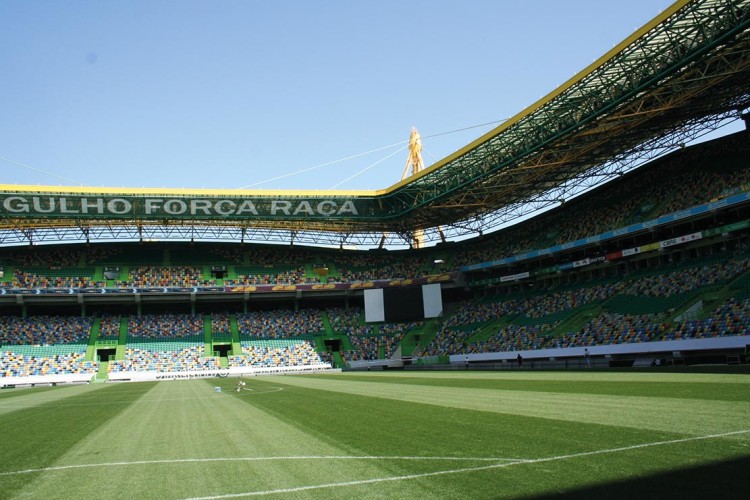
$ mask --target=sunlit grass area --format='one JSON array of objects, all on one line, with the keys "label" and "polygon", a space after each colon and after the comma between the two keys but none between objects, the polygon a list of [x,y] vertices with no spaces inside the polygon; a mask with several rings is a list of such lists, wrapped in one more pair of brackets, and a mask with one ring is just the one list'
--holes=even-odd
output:
[{"label": "sunlit grass area", "polygon": [[2,431],[0,462],[0,498],[238,498],[254,496],[306,498],[501,498],[568,496],[572,498],[695,497],[746,498],[750,465],[750,376],[741,374],[551,372],[477,373],[432,373],[390,372],[248,378],[238,393],[236,378],[3,390],[0,394],[0,423]]}]

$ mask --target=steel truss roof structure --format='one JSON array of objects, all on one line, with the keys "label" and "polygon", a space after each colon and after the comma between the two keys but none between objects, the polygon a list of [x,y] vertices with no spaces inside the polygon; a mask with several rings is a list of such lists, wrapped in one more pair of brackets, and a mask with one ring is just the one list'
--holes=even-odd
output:
[{"label": "steel truss roof structure", "polygon": [[[83,218],[26,221],[11,219],[0,221],[0,244],[11,244],[70,241],[167,239],[300,242],[312,244],[351,245],[404,244],[411,241],[415,230],[424,230],[424,241],[436,241],[489,232],[526,215],[553,206],[712,131],[731,120],[740,118],[750,105],[750,0],[680,0],[565,84],[481,138],[412,177],[382,191],[350,196],[369,207],[367,217],[333,217],[326,219],[276,217],[242,223],[225,220],[161,221],[90,220]],[[345,199],[336,191],[326,194],[330,200]]]}]

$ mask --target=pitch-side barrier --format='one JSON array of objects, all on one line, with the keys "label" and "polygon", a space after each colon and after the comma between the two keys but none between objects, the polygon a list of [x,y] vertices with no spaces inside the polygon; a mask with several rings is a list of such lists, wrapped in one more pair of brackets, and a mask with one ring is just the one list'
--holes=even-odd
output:
[{"label": "pitch-side barrier", "polygon": [[[259,368],[255,367],[236,367],[225,369],[197,371],[167,372],[145,371],[118,372],[109,374],[108,381],[115,382],[172,380],[252,376],[331,372],[340,372],[340,369],[333,369],[329,363],[313,365],[290,367]],[[34,386],[68,384],[87,384],[93,381],[95,374],[67,374],[61,375],[14,377],[0,377],[0,387]]]},{"label": "pitch-side barrier", "polygon": [[167,372],[145,371],[118,372],[110,373],[108,377],[109,381],[114,382],[137,381],[177,380],[190,379],[235,377],[248,376],[273,375],[327,372],[334,372],[330,364],[319,364],[300,366],[259,368],[255,367],[235,367],[224,369],[196,371]]}]

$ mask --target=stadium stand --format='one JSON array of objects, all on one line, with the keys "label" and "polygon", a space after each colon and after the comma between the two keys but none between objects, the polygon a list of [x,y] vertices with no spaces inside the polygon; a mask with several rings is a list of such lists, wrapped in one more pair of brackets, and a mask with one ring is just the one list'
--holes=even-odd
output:
[{"label": "stadium stand", "polygon": [[[636,276],[615,278],[606,283],[560,291],[544,290],[525,297],[479,303],[465,302],[446,320],[442,328],[424,351],[424,355],[433,356],[605,345],[747,334],[747,302],[731,295],[706,318],[685,321],[675,320],[674,315],[680,304],[699,298],[690,292],[716,289],[747,273],[750,261],[745,253],[710,262],[700,259],[670,269],[668,265]],[[595,303],[602,311],[583,325],[579,331],[560,331],[559,327],[571,314],[562,314]],[[508,323],[500,325],[486,338],[481,338],[497,319],[505,317]],[[746,288],[739,288],[740,293],[746,293]]]},{"label": "stadium stand", "polygon": [[[213,369],[223,366],[288,366],[322,361],[344,365],[364,361],[387,362],[407,340],[415,349],[415,357],[438,357],[640,343],[746,335],[748,322],[750,211],[745,203],[726,209],[714,207],[699,218],[682,218],[682,211],[750,191],[750,146],[745,132],[676,152],[531,219],[474,240],[409,251],[321,249],[264,245],[115,244],[0,249],[0,300],[0,337],[7,373],[52,373],[95,360],[96,352],[85,347],[99,341],[120,342],[122,325],[127,322],[127,346],[121,345],[107,371]],[[416,279],[447,270],[456,275],[442,287],[447,303],[444,316],[431,322],[428,335],[425,323],[365,324],[361,289],[366,282]],[[216,287],[221,299],[203,303],[203,295],[179,297],[193,314],[146,314],[141,309],[169,310],[169,303],[154,296],[132,307],[112,294],[102,315],[87,295],[67,289],[155,287]],[[675,215],[673,222],[615,240],[501,265],[480,272],[464,271],[464,267],[566,244],[669,214]],[[256,303],[251,295],[223,293],[238,285],[282,285]],[[301,295],[294,285],[355,284],[346,294],[323,295],[309,288]],[[611,262],[602,260],[605,254],[630,248],[652,248]],[[560,270],[559,263],[594,257],[599,265]],[[22,349],[68,344],[72,350],[34,354]],[[47,292],[63,289],[62,293],[51,296],[28,315],[26,308]],[[57,315],[56,302],[82,311],[81,316]],[[701,235],[668,247],[659,243],[689,233]],[[215,339],[223,343],[221,358],[207,355]],[[210,275],[212,265],[224,266],[226,275],[218,280]],[[12,289],[39,289],[22,295],[11,295]],[[504,274],[521,274],[520,280],[502,281]],[[85,318],[81,302],[95,309]],[[48,364],[57,355],[58,368]],[[35,357],[19,364],[23,356]]]},{"label": "stadium stand", "polygon": [[[717,143],[707,143],[697,146],[688,153],[677,152],[626,175],[619,180],[601,187],[584,196],[565,203],[559,208],[495,233],[490,237],[462,249],[452,257],[456,267],[508,257],[526,250],[545,248],[595,235],[636,222],[642,222],[700,204],[721,199],[732,194],[750,190],[750,159],[747,134],[741,133],[723,139]],[[679,179],[679,182],[671,182],[667,179]]]},{"label": "stadium stand", "polygon": [[28,318],[10,317],[0,317],[0,345],[29,345],[36,346],[80,343],[88,340],[93,322],[92,318],[49,316],[37,316]]},{"label": "stadium stand", "polygon": [[192,344],[188,342],[136,342],[128,344],[124,360],[116,360],[109,363],[109,373],[140,371],[147,371],[167,373],[192,371],[218,370],[220,366],[217,359],[212,356],[206,356],[204,346]]},{"label": "stadium stand", "polygon": [[4,377],[47,377],[57,375],[88,375],[96,373],[98,366],[95,361],[85,359],[87,344],[93,320],[86,318],[43,316],[28,318],[0,317],[0,373]]},{"label": "stadium stand", "polygon": [[194,315],[147,315],[143,316],[132,316],[129,318],[128,331],[129,338],[164,339],[191,339],[196,338],[202,340],[203,334],[203,317]]},{"label": "stadium stand", "polygon": [[281,367],[322,365],[324,362],[308,340],[279,339],[277,340],[264,340],[242,341],[242,355],[234,355],[229,357],[229,367],[236,367],[275,368]]},{"label": "stadium stand", "polygon": [[99,339],[104,340],[118,340],[120,336],[121,317],[118,315],[104,315],[101,319],[100,324]]},{"label": "stadium stand", "polygon": [[283,310],[261,311],[238,314],[237,319],[241,340],[266,339],[280,339],[305,336],[316,334],[324,330],[320,310],[307,309],[296,311]]},{"label": "stadium stand", "polygon": [[235,270],[238,276],[234,279],[226,280],[229,285],[268,285],[285,284],[290,285],[294,284],[318,282],[318,280],[312,277],[307,277],[303,266],[298,267],[278,264],[276,265],[252,266],[236,266]]},{"label": "stadium stand", "polygon": [[3,349],[0,353],[0,373],[4,377],[41,377],[55,375],[86,374],[93,375],[98,371],[97,362],[84,360],[86,346],[68,344],[63,348],[54,349],[49,347],[17,346]]},{"label": "stadium stand", "polygon": [[79,288],[102,287],[106,284],[102,281],[97,281],[93,280],[94,268],[32,268],[18,269],[14,269],[14,275],[11,283],[11,287],[16,288]]},{"label": "stadium stand", "polygon": [[128,275],[127,280],[120,282],[120,286],[125,287],[167,287],[171,286],[184,287],[193,287],[201,285],[213,286],[217,283],[212,279],[204,279],[202,269],[195,267],[174,266],[170,267],[161,266],[157,267],[150,266],[130,268]]},{"label": "stadium stand", "polygon": [[231,322],[230,315],[225,312],[220,313],[214,313],[210,315],[211,321],[211,328],[212,336],[217,337],[231,337]]},{"label": "stadium stand", "polygon": [[[455,302],[447,316],[439,320],[440,328],[421,350],[422,357],[522,351],[716,337],[749,334],[750,302],[746,279],[750,263],[746,249],[738,251],[642,269],[586,284],[576,284]],[[248,313],[213,313],[209,316],[164,314],[127,317],[128,343],[121,359],[110,361],[107,373],[205,371],[221,369],[220,358],[205,355],[204,326],[207,320],[212,334],[231,338],[232,316],[236,317],[243,352],[228,355],[228,367],[274,367],[309,366],[334,362],[333,352],[316,353],[313,337],[327,332],[344,340],[339,354],[344,363],[388,360],[409,332],[423,329],[424,323],[364,324],[362,307],[256,311]],[[40,316],[28,318],[0,317],[0,340],[3,346],[3,372],[8,376],[34,376],[64,373],[96,373],[96,362],[85,359],[86,345],[95,320],[91,318]],[[677,312],[687,304],[723,290],[723,294],[702,317],[678,318]],[[104,315],[100,318],[97,339],[119,339],[122,316]],[[568,328],[580,310],[588,311],[590,316],[574,330]],[[63,346],[70,343],[70,348],[62,351],[31,352],[33,346]]]}]

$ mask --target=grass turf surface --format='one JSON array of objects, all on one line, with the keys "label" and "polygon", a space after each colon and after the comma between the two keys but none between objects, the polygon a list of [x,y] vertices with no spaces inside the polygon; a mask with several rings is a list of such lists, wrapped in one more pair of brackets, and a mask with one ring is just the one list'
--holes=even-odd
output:
[{"label": "grass turf surface", "polygon": [[9,390],[0,392],[0,498],[237,498],[260,495],[289,498],[475,498],[568,497],[572,498],[697,497],[746,498],[750,483],[750,375],[580,372],[449,373],[395,372],[249,378],[244,391],[233,392],[237,379],[220,379]]}]

